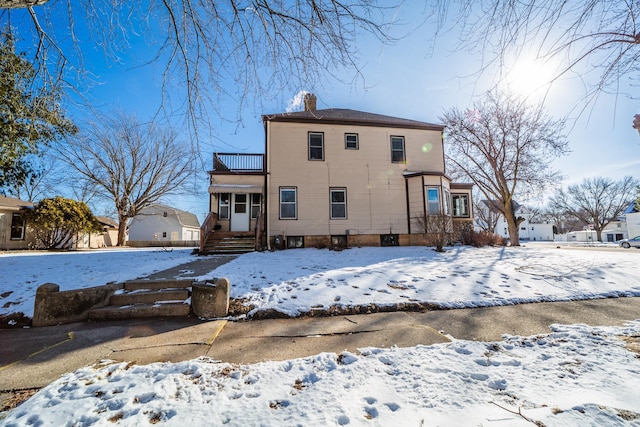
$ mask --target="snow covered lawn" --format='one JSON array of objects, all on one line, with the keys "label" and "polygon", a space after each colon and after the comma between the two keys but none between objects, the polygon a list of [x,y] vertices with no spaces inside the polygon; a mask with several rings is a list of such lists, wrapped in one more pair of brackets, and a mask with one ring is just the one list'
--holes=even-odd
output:
[{"label": "snow covered lawn", "polygon": [[[640,356],[624,348],[622,337],[637,341],[640,334],[640,319],[621,327],[591,327],[583,325],[554,325],[552,334],[530,337],[505,336],[502,342],[489,343],[454,340],[450,343],[408,348],[362,349],[359,353],[323,354],[308,358],[251,365],[233,365],[206,360],[145,365],[105,362],[63,376],[0,420],[6,426],[170,425],[282,426],[439,425],[530,426],[534,424],[552,426],[640,426]],[[640,251],[569,250],[531,245],[519,248],[451,248],[442,255],[424,247],[356,248],[339,252],[305,249],[243,255],[200,278],[229,277],[234,297],[245,298],[259,310],[274,309],[292,315],[335,306],[424,302],[449,307],[473,307],[527,302],[599,298],[614,296],[640,296]],[[129,279],[193,260],[185,249],[171,252],[137,250],[44,254],[38,253],[0,254],[0,294],[4,312],[21,310],[30,315],[36,286],[49,281],[67,289]]]},{"label": "snow covered lawn", "polygon": [[448,308],[491,306],[543,301],[560,301],[618,296],[640,296],[640,251],[611,250],[572,250],[532,245],[525,247],[503,248],[480,248],[462,247],[448,248],[445,253],[438,253],[427,247],[355,248],[340,252],[312,249],[299,249],[268,253],[249,253],[218,268],[209,275],[229,278],[233,297],[244,298],[258,310],[272,309],[294,316],[316,309],[326,309],[332,306],[389,305],[400,303],[429,303]]},{"label": "snow covered lawn", "polygon": [[36,289],[44,283],[54,283],[60,285],[60,291],[98,286],[113,282],[120,282],[133,279],[195,260],[191,253],[193,249],[177,249],[166,251],[160,248],[147,249],[114,248],[105,250],[62,252],[36,251],[0,252],[0,316],[20,312],[32,318]]},{"label": "snow covered lawn", "polygon": [[10,413],[2,422],[5,426],[58,426],[121,425],[134,426],[156,424],[167,426],[448,426],[532,426],[534,422],[548,426],[640,426],[640,362],[638,355],[627,350],[616,336],[639,336],[640,322],[636,320],[625,327],[594,328],[582,325],[554,325],[551,335],[529,337],[507,336],[503,341],[492,343],[461,341],[413,348],[363,349],[361,353],[323,354],[302,359],[246,365],[232,365],[203,359],[173,364],[161,363],[142,366],[128,363],[109,363],[80,369],[57,380]]}]

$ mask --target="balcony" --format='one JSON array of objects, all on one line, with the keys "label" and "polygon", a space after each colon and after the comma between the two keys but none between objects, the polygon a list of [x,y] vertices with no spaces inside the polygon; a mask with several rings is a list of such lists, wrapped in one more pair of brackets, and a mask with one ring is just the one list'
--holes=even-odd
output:
[{"label": "balcony", "polygon": [[212,173],[264,173],[264,154],[242,153],[213,153],[213,168]]}]

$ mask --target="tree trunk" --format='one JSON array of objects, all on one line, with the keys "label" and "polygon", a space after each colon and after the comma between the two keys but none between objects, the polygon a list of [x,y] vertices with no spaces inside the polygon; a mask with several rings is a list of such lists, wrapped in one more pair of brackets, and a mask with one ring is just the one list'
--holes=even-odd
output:
[{"label": "tree trunk", "polygon": [[596,227],[596,238],[598,242],[602,242],[602,228],[598,227],[597,229]]},{"label": "tree trunk", "polygon": [[504,207],[505,211],[504,213],[505,219],[507,223],[510,242],[510,246],[520,246],[519,237],[519,224],[523,221],[518,221],[515,215],[513,203],[506,203]]},{"label": "tree trunk", "polygon": [[117,242],[117,246],[124,246],[125,244],[126,232],[128,217],[120,215],[119,216],[118,235]]}]

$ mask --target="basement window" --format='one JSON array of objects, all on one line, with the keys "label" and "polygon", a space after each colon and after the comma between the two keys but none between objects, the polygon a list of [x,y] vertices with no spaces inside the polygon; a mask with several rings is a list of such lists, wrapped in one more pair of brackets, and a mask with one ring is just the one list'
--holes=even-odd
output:
[{"label": "basement window", "polygon": [[304,246],[304,237],[302,236],[287,236],[287,248],[291,249],[294,248],[303,248]]}]

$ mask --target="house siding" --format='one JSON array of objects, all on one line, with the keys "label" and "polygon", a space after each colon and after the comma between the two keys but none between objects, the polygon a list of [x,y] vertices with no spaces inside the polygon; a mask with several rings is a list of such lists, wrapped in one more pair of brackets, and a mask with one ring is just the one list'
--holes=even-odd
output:
[{"label": "house siding", "polygon": [[[359,235],[396,233],[401,234],[408,233],[406,192],[404,172],[408,170],[420,170],[444,172],[444,161],[440,131],[347,125],[267,122],[268,188],[269,235]],[[298,203],[297,220],[280,220],[279,215],[279,187],[297,187]],[[347,219],[330,220],[329,201],[329,188],[347,188]],[[324,136],[324,161],[308,160],[308,132],[321,132]],[[391,136],[404,136],[406,163],[391,163]],[[344,133],[358,134],[359,150],[345,150]],[[414,195],[420,192],[411,180],[410,192]],[[414,197],[410,197],[412,211],[415,207]]]},{"label": "house siding", "polygon": [[[175,209],[161,206],[151,206],[146,208],[132,220],[129,226],[129,241],[198,241],[200,237],[200,231],[199,227],[190,227],[182,225],[177,218]],[[164,216],[164,212],[167,212],[167,217]]]}]

